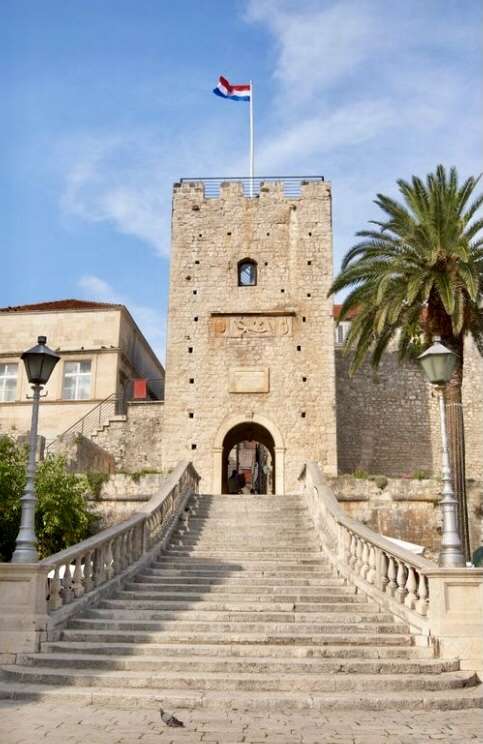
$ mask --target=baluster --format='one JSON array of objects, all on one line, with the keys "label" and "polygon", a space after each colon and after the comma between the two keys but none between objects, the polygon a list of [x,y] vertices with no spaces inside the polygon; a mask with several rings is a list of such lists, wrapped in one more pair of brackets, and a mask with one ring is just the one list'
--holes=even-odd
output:
[{"label": "baluster", "polygon": [[92,566],[93,556],[92,551],[88,551],[85,556],[84,569],[84,575],[83,580],[84,582],[85,592],[89,592],[94,586],[93,575],[93,564]]},{"label": "baluster", "polygon": [[426,616],[428,611],[429,599],[428,595],[429,595],[427,583],[427,579],[425,575],[419,572],[418,591],[418,599],[416,603],[416,610],[421,616]]},{"label": "baluster", "polygon": [[351,536],[351,541],[350,552],[351,550],[350,565],[351,568],[354,572],[357,561],[357,538],[352,531]]},{"label": "baluster", "polygon": [[380,550],[379,553],[379,563],[376,562],[376,571],[378,572],[376,575],[376,582],[379,589],[384,593],[386,592],[386,588],[389,581],[388,576],[388,569],[389,563],[387,555],[384,551]]},{"label": "baluster", "polygon": [[404,605],[410,609],[414,609],[417,599],[416,592],[417,586],[417,582],[414,569],[410,566],[408,566],[408,573],[407,577],[406,586],[407,594],[404,600]]},{"label": "baluster", "polygon": [[134,548],[133,537],[133,530],[134,529],[130,528],[127,533],[127,548],[126,552],[128,563],[129,566],[132,563],[133,559]]},{"label": "baluster", "polygon": [[49,608],[53,610],[59,609],[63,604],[61,592],[62,586],[59,573],[59,566],[55,566],[54,575],[50,582],[50,587]]},{"label": "baluster", "polygon": [[356,537],[356,560],[354,566],[354,571],[358,574],[359,574],[362,563],[361,557],[362,555],[362,540],[358,537]]},{"label": "baluster", "polygon": [[367,542],[364,539],[363,543],[362,554],[362,560],[360,570],[360,576],[365,580],[367,573],[369,569],[368,561],[369,551]]},{"label": "baluster", "polygon": [[389,556],[389,562],[387,574],[388,578],[388,582],[386,586],[386,591],[392,597],[394,596],[397,589],[397,585],[396,578],[397,575],[395,559],[391,556]]},{"label": "baluster", "polygon": [[121,571],[121,558],[120,549],[121,549],[119,537],[115,537],[112,543],[112,575],[117,576]]},{"label": "baluster", "polygon": [[82,567],[82,560],[80,555],[75,560],[75,566],[73,576],[73,581],[72,585],[73,593],[75,598],[82,596],[84,592],[83,576]]},{"label": "baluster", "polygon": [[369,550],[369,556],[368,563],[369,567],[367,572],[366,579],[369,584],[374,584],[376,575],[376,554],[375,549],[372,545]]},{"label": "baluster", "polygon": [[405,585],[406,585],[406,568],[403,562],[398,560],[397,562],[398,566],[396,580],[397,584],[397,588],[395,594],[396,599],[398,600],[400,604],[403,604],[405,596],[407,592]]},{"label": "baluster", "polygon": [[345,528],[342,533],[343,547],[343,560],[346,565],[350,566],[351,550],[351,535]]},{"label": "baluster", "polygon": [[102,549],[102,545],[94,549],[93,560],[93,576],[94,586],[97,587],[103,583],[103,570]]},{"label": "baluster", "polygon": [[112,540],[109,540],[105,548],[106,573],[106,580],[111,579],[114,574],[113,562],[112,545]]},{"label": "baluster", "polygon": [[73,597],[72,586],[72,578],[70,565],[69,561],[64,564],[64,575],[62,579],[62,589],[63,605],[67,604],[71,602]]}]

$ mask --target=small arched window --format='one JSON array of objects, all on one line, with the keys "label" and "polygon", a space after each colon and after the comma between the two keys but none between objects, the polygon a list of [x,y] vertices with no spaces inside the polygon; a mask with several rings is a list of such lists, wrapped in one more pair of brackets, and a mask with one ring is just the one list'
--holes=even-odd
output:
[{"label": "small arched window", "polygon": [[255,286],[257,283],[257,264],[254,260],[250,259],[242,259],[238,264],[238,286]]}]

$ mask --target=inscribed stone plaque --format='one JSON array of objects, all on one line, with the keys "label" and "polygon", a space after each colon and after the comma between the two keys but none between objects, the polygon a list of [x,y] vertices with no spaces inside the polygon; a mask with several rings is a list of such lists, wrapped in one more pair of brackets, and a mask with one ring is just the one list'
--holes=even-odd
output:
[{"label": "inscribed stone plaque", "polygon": [[229,370],[229,393],[269,393],[269,368],[233,368]]},{"label": "inscribed stone plaque", "polygon": [[288,315],[278,316],[246,315],[241,314],[232,316],[218,317],[213,318],[211,322],[211,334],[216,337],[237,338],[251,337],[256,338],[283,336],[292,336],[292,317]]}]

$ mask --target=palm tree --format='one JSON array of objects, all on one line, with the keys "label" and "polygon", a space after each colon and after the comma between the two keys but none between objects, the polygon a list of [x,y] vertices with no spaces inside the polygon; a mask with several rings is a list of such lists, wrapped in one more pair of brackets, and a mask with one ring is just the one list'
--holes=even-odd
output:
[{"label": "palm tree", "polygon": [[339,321],[355,313],[345,347],[353,352],[351,374],[355,371],[369,354],[373,366],[377,367],[390,342],[397,342],[400,360],[411,358],[437,336],[458,355],[458,365],[444,391],[450,441],[460,443],[460,447],[452,447],[453,485],[460,504],[463,544],[469,560],[469,543],[465,477],[462,390],[465,338],[471,334],[483,356],[483,238],[480,232],[483,226],[480,210],[483,203],[483,194],[474,198],[473,194],[480,178],[469,177],[460,186],[456,169],[452,167],[448,174],[441,164],[434,173],[428,174],[425,182],[414,176],[410,182],[399,180],[398,184],[403,200],[399,202],[380,193],[375,201],[384,213],[382,220],[372,222],[377,228],[358,232],[361,241],[349,250],[342,263],[341,271],[332,284],[329,294],[350,289],[342,305]]}]

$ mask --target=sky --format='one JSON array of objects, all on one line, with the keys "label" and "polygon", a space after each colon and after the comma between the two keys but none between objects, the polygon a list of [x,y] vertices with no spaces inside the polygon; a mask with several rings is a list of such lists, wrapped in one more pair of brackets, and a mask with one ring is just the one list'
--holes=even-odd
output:
[{"label": "sky", "polygon": [[322,175],[332,183],[333,195],[335,271],[358,231],[378,215],[373,200],[378,192],[397,195],[396,179],[428,174],[439,163],[456,166],[462,178],[482,172],[482,0],[253,0],[93,0],[79,3],[62,0],[0,0],[0,153],[1,255],[0,306],[69,298],[125,303],[161,359],[164,355],[169,276],[171,186],[181,177],[248,176],[248,104],[222,100],[211,93],[221,73],[233,83],[254,82],[255,146],[256,175]]}]

